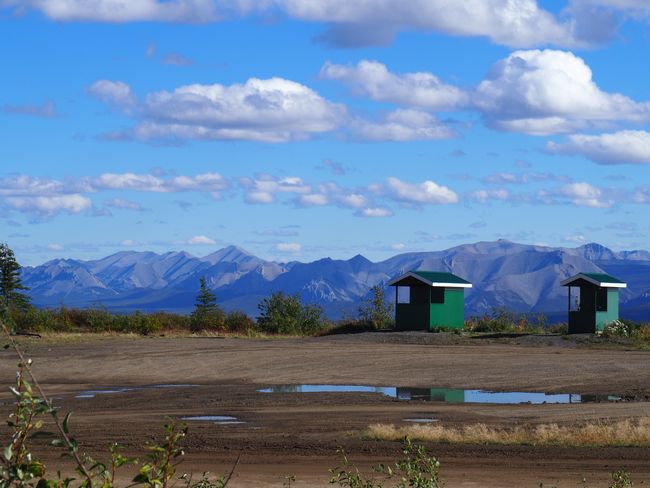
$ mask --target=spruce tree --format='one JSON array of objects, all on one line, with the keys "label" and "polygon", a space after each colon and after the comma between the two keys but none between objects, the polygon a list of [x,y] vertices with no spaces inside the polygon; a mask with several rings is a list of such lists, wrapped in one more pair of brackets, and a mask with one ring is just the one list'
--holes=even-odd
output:
[{"label": "spruce tree", "polygon": [[200,277],[200,283],[199,292],[197,296],[194,310],[191,315],[190,327],[194,331],[199,331],[205,329],[219,329],[224,327],[224,313],[217,304],[216,295],[209,290],[205,277]]},{"label": "spruce tree", "polygon": [[209,313],[214,311],[218,308],[216,301],[216,295],[210,291],[207,285],[206,279],[204,276],[200,278],[200,285],[199,292],[197,296],[195,307],[195,312],[204,313]]},{"label": "spruce tree", "polygon": [[26,308],[29,304],[29,297],[21,292],[29,289],[22,284],[20,273],[21,267],[18,263],[13,252],[6,243],[0,243],[0,298],[8,307]]}]

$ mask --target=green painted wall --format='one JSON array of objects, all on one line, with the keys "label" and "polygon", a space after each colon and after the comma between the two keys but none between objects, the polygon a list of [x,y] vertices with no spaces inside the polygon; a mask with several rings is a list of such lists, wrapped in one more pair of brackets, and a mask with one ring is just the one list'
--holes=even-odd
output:
[{"label": "green painted wall", "polygon": [[603,331],[606,325],[618,319],[619,317],[619,301],[618,290],[615,288],[607,288],[607,311],[600,311],[596,312],[596,331]]},{"label": "green painted wall", "polygon": [[444,292],[444,303],[430,303],[430,309],[429,328],[439,327],[464,328],[464,290],[461,288],[446,288]]}]

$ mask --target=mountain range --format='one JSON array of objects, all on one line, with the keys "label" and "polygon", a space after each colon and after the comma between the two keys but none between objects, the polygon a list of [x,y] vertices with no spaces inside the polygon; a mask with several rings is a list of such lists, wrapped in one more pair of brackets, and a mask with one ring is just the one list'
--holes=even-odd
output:
[{"label": "mountain range", "polygon": [[[201,276],[205,277],[210,288],[215,292],[222,307],[227,310],[239,309],[253,316],[257,315],[257,303],[275,291],[300,294],[304,302],[319,304],[330,318],[355,316],[360,302],[374,285],[383,284],[409,270],[449,271],[472,282],[474,287],[466,291],[466,315],[482,314],[502,305],[516,312],[542,312],[559,320],[566,319],[567,291],[559,285],[561,280],[581,272],[605,272],[627,282],[629,287],[621,291],[621,316],[638,320],[650,318],[650,252],[641,250],[615,252],[599,244],[591,243],[575,248],[561,248],[520,244],[502,240],[462,245],[441,251],[404,253],[379,262],[372,262],[359,254],[345,261],[325,258],[308,263],[294,262],[282,263],[263,260],[236,246],[226,247],[204,257],[197,257],[185,252],[154,253],[125,251],[97,260],[54,259],[39,266],[23,268],[23,283],[29,287],[33,303],[41,307],[103,307],[116,312],[163,310],[184,313],[192,311]],[[395,296],[387,288],[387,298]]]}]

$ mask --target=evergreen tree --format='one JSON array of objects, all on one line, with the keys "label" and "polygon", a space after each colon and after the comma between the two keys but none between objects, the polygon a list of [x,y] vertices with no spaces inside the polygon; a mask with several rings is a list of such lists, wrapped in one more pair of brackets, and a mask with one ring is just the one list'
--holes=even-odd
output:
[{"label": "evergreen tree", "polygon": [[21,292],[29,289],[22,284],[20,273],[21,267],[18,263],[13,252],[6,243],[0,243],[0,299],[9,307],[14,308],[14,307],[23,309],[29,306],[29,297]]},{"label": "evergreen tree", "polygon": [[195,311],[202,313],[207,313],[214,312],[218,307],[216,301],[216,295],[210,291],[207,285],[206,277],[200,277],[200,284],[199,293],[197,296],[195,307]]},{"label": "evergreen tree", "polygon": [[206,278],[201,276],[200,283],[199,292],[197,296],[194,310],[191,315],[191,330],[198,331],[205,329],[216,329],[223,328],[224,324],[224,313],[217,304],[216,295],[208,288]]}]

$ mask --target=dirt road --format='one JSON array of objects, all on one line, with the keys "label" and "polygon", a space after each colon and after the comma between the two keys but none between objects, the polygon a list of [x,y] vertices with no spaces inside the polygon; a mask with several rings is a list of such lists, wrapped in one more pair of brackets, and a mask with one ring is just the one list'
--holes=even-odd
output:
[{"label": "dirt road", "polygon": [[[218,424],[191,420],[185,470],[225,472],[240,452],[243,454],[232,487],[283,486],[283,475],[295,475],[298,481],[291,486],[327,486],[328,469],[337,465],[336,447],[343,445],[362,468],[397,458],[400,445],[363,439],[363,431],[371,423],[404,423],[407,418],[432,418],[455,425],[471,422],[508,425],[547,422],[572,423],[586,420],[620,418],[650,415],[650,403],[643,401],[650,392],[650,352],[605,348],[590,340],[566,340],[559,337],[521,338],[509,340],[469,339],[437,334],[361,334],[357,335],[287,340],[263,340],[200,338],[81,337],[28,340],[25,345],[39,379],[62,408],[74,411],[74,429],[80,442],[92,453],[104,450],[109,441],[118,441],[132,452],[158,432],[164,417],[227,416],[237,423]],[[628,468],[637,481],[650,480],[650,449],[637,448],[577,449],[524,446],[467,446],[431,444],[428,450],[442,460],[442,474],[448,486],[535,487],[542,480],[546,486],[575,486],[584,476],[596,486],[603,486],[612,469]],[[395,387],[446,388],[612,395],[636,399],[630,402],[529,405],[459,404],[415,400],[403,401],[377,393],[330,392],[326,393],[258,392],[269,385],[335,384]],[[0,352],[0,378],[7,387],[14,381],[16,358],[10,350]],[[45,445],[54,434],[48,425],[34,442],[49,461],[59,460]],[[0,414],[9,413],[11,399],[5,388],[0,394]]]}]

